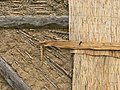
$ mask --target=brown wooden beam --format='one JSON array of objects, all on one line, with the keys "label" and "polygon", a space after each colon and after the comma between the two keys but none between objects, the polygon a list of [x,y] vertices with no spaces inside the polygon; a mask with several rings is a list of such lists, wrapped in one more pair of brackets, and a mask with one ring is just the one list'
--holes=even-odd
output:
[{"label": "brown wooden beam", "polygon": [[101,43],[95,42],[89,42],[75,41],[66,40],[64,41],[46,41],[40,42],[40,44],[46,47],[49,46],[54,46],[60,48],[68,49],[83,50],[101,50],[105,51],[108,50],[112,50],[119,51],[120,49],[120,43],[113,43],[105,42]]},{"label": "brown wooden beam", "polygon": [[1,76],[5,77],[4,78],[13,89],[14,90],[31,90],[31,88],[26,85],[23,81],[16,73],[17,72],[13,72],[15,71],[5,62],[3,58],[0,57],[0,72]]},{"label": "brown wooden beam", "polygon": [[68,16],[0,16],[0,28],[19,28],[17,29],[21,28],[19,29],[24,28],[68,28],[69,21]]}]

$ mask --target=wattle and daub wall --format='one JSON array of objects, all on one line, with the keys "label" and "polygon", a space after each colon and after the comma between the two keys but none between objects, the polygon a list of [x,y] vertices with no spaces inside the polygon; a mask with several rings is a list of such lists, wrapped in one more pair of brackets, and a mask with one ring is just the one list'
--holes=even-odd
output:
[{"label": "wattle and daub wall", "polygon": [[[67,40],[68,38],[68,29],[46,29],[42,28],[32,29],[22,29],[16,28],[18,29],[0,29],[0,56],[4,57],[6,61],[17,73],[23,80],[24,82],[32,88],[32,90],[70,90],[71,88],[72,66],[71,55],[69,51],[67,50],[63,50],[58,48],[52,47],[44,48],[44,52],[42,57],[42,53],[40,47],[37,47],[35,43],[39,41],[50,40]],[[68,1],[66,0],[0,0],[0,15],[2,16],[11,15],[9,16],[20,15],[32,15],[36,16],[53,15],[68,15]],[[9,86],[5,80],[0,77],[0,90],[11,90],[10,86]]]}]

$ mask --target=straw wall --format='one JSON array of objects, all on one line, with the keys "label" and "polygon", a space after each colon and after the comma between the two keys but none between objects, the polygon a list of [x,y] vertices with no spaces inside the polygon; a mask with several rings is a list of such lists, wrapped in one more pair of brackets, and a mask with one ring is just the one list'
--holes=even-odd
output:
[{"label": "straw wall", "polygon": [[[78,40],[88,42],[103,42],[120,43],[120,38],[119,40],[120,32],[119,28],[120,20],[120,1],[118,0],[70,0],[70,13],[69,11],[70,17],[70,36],[69,34],[70,40]],[[119,50],[118,52],[114,51],[97,51],[84,50],[80,51],[75,51],[78,52],[74,57],[74,65],[73,84],[73,90],[119,90],[120,88],[120,80],[119,76],[120,70],[120,61]],[[96,54],[97,52],[97,56]]]},{"label": "straw wall", "polygon": [[[72,66],[71,55],[68,50],[63,50],[54,47],[44,48],[43,54],[41,54],[42,49],[35,44],[39,42],[37,41],[52,40],[64,40],[68,39],[68,29],[48,29],[40,28],[38,29],[0,29],[0,56],[1,56],[5,58],[7,63],[12,67],[23,80],[24,82],[32,88],[32,90],[70,90],[71,88],[71,82]],[[12,16],[17,15],[30,15],[34,16],[39,15],[45,16],[43,15],[68,15],[68,9],[64,6],[68,5],[66,0],[0,0],[0,16],[4,16],[8,15]],[[7,82],[0,77],[0,90],[9,90],[11,89]]]},{"label": "straw wall", "polygon": [[68,0],[0,0],[0,15],[63,15],[68,14]]}]

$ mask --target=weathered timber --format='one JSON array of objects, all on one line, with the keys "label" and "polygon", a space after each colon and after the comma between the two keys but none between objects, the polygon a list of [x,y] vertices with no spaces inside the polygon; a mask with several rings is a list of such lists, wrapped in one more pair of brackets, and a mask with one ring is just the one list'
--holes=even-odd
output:
[{"label": "weathered timber", "polygon": [[0,16],[0,28],[19,28],[17,29],[21,28],[19,29],[24,28],[68,28],[68,20],[69,22],[68,16]]},{"label": "weathered timber", "polygon": [[4,59],[0,57],[0,73],[9,84],[14,90],[30,90],[32,89],[23,82],[23,81],[13,70],[4,60]]},{"label": "weathered timber", "polygon": [[[119,84],[120,78],[118,77],[120,73],[120,51],[110,51],[111,49],[112,48],[118,47],[119,49],[120,41],[120,32],[119,27],[120,27],[118,22],[120,19],[120,15],[116,14],[116,12],[118,12],[116,8],[120,8],[120,5],[118,5],[112,0],[99,0],[99,2],[96,0],[69,0],[69,23],[70,21],[69,27],[70,25],[69,32],[69,40],[77,41],[92,42],[98,42],[98,44],[104,42],[110,42],[113,46],[113,44],[118,43],[118,46],[117,45],[114,47],[113,47],[110,48],[111,45],[106,45],[109,46],[109,51],[105,51],[85,50],[77,50],[77,54],[75,50],[74,59],[73,71],[72,84],[72,90],[120,90],[120,82]],[[106,7],[104,8],[103,9],[103,4]],[[120,0],[119,1],[116,3],[120,3]]]},{"label": "weathered timber", "polygon": [[47,47],[48,46],[54,46],[60,48],[70,49],[83,50],[92,50],[107,51],[111,51],[109,50],[116,51],[120,51],[120,43],[116,43],[102,42],[104,43],[100,42],[102,43],[98,42],[88,42],[76,41],[68,40],[65,40],[61,41],[44,41],[39,43],[42,44],[42,45]]}]

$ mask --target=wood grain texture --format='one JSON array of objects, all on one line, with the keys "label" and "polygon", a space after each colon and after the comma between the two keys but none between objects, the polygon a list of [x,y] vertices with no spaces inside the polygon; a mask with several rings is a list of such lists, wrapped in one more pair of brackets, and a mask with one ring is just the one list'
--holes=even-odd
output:
[{"label": "wood grain texture", "polygon": [[71,90],[119,90],[120,88],[120,79],[119,75],[120,69],[120,59],[115,58],[111,57],[99,56],[91,56],[84,54],[85,55],[75,54],[74,59],[74,75],[73,80],[74,78],[73,83],[73,89]]},{"label": "wood grain texture", "polygon": [[54,27],[59,28],[68,28],[68,16],[0,16],[0,28],[19,28],[17,29],[22,28],[38,28],[42,27],[51,28],[56,28]]},{"label": "wood grain texture", "polygon": [[[69,10],[70,18],[69,17],[70,26],[69,24],[70,28],[69,30],[70,32],[70,37],[69,35],[70,40],[72,40],[77,41],[75,40],[81,41],[79,40],[86,42],[96,42],[100,43],[101,42],[120,43],[120,38],[119,40],[120,32],[119,28],[120,20],[120,13],[118,8],[120,8],[120,1],[118,0],[98,0],[100,1],[96,0],[70,0],[69,3],[70,12]],[[120,79],[118,77],[120,72],[119,70],[120,68],[118,64],[120,63],[120,57],[119,59],[120,52],[118,51],[99,51],[85,50],[81,50],[83,51],[79,51],[79,53],[74,55],[74,65],[73,84],[73,90],[119,90],[120,88],[120,82],[119,84]],[[104,60],[104,64],[102,63]],[[99,68],[96,67],[100,66],[99,67]],[[118,81],[115,80],[117,79]],[[113,64],[114,62],[114,66]]]},{"label": "wood grain texture", "polygon": [[27,86],[23,81],[12,69],[4,60],[4,59],[0,57],[0,73],[9,84],[14,90],[31,90],[30,87]]},{"label": "wood grain texture", "polygon": [[44,41],[39,43],[46,47],[51,46],[57,47],[60,48],[68,49],[83,50],[89,50],[104,51],[109,51],[107,50],[112,51],[120,51],[120,43],[109,43],[105,42],[103,43],[89,42],[75,41],[65,40],[61,41],[60,40],[56,41]]}]

